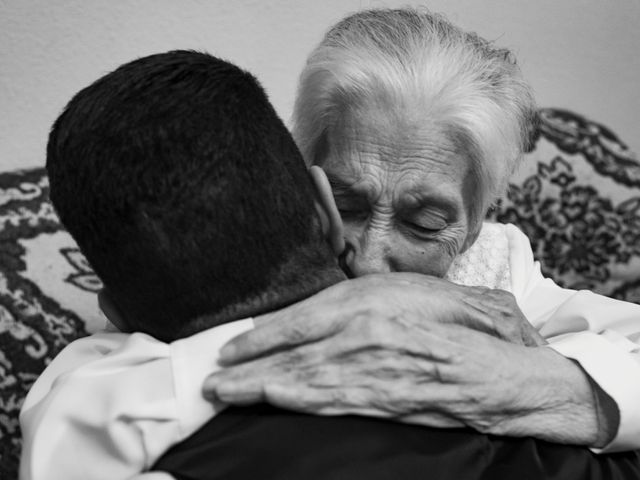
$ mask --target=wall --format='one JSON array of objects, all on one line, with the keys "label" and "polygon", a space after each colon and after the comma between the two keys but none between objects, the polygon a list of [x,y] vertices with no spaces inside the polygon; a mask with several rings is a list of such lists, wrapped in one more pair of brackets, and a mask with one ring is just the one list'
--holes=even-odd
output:
[{"label": "wall", "polygon": [[571,108],[611,127],[636,151],[640,153],[640,97],[638,77],[640,70],[640,1],[558,0],[435,0],[428,2],[345,0],[136,0],[0,0],[0,170],[43,165],[48,128],[72,95],[102,74],[135,57],[176,48],[204,49],[233,61],[255,73],[262,81],[281,115],[287,120],[290,115],[297,77],[307,55],[328,27],[347,13],[371,6],[398,6],[421,3],[436,11],[446,13],[451,20],[515,50],[525,74],[535,88],[540,105]]}]

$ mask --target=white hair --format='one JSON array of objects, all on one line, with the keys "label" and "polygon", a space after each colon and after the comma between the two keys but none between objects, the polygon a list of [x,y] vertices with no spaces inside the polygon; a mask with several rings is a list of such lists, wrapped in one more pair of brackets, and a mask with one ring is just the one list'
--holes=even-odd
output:
[{"label": "white hair", "polygon": [[342,115],[352,106],[386,98],[395,104],[416,104],[423,106],[428,118],[445,128],[469,157],[477,182],[476,194],[481,198],[469,199],[480,208],[472,215],[476,221],[482,218],[491,204],[506,192],[509,179],[527,147],[535,114],[535,105],[531,89],[524,81],[513,56],[508,50],[496,48],[489,42],[472,33],[466,32],[448,22],[445,18],[422,9],[405,8],[360,11],[344,19],[334,26],[310,55],[300,78],[293,116],[293,134],[307,164],[322,163],[326,153],[328,132],[336,128]]}]

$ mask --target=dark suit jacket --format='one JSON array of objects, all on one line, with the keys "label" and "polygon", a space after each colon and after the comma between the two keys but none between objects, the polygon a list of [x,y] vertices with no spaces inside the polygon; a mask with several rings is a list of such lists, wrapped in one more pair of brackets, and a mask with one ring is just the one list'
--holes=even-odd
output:
[{"label": "dark suit jacket", "polygon": [[357,416],[321,417],[289,412],[265,405],[243,408],[230,408],[212,419],[189,438],[172,448],[157,463],[153,469],[170,472],[179,480],[237,479],[258,480],[351,480],[356,479],[379,480],[395,479],[508,480],[546,479],[569,480],[593,480],[640,479],[640,451],[597,456],[585,448],[554,444],[529,438],[518,439],[485,435],[466,429],[434,429]]}]

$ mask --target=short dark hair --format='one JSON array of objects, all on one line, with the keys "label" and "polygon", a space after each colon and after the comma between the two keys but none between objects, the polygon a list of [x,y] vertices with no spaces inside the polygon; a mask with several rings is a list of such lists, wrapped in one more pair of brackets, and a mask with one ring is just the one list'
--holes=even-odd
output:
[{"label": "short dark hair", "polygon": [[47,148],[47,167],[50,183],[50,198],[60,218],[134,329],[170,341],[205,327],[194,323],[199,316],[232,312],[238,305],[272,299],[299,282],[311,281],[312,270],[324,268],[332,257],[322,237],[313,202],[313,189],[299,151],[256,78],[236,66],[205,53],[190,51],[175,51],[143,57],[123,65],[76,94],[53,125]]}]

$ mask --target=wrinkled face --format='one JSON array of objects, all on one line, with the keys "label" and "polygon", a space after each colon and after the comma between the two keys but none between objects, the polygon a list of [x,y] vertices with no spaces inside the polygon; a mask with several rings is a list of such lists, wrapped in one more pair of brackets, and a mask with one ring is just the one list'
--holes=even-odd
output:
[{"label": "wrinkled face", "polygon": [[346,252],[343,260],[353,276],[398,271],[417,272],[441,277],[445,275],[455,257],[463,248],[470,233],[468,210],[473,194],[469,163],[465,156],[444,131],[418,115],[392,115],[377,108],[361,108],[348,114],[336,132],[329,133],[327,155],[321,165],[327,174],[345,227]]}]

